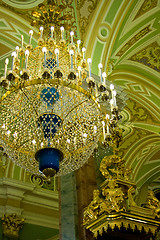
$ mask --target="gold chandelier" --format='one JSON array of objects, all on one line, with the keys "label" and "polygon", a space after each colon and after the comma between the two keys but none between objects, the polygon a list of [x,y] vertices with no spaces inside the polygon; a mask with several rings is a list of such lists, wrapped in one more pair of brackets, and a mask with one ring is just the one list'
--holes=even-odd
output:
[{"label": "gold chandelier", "polygon": [[[7,71],[8,59],[6,59],[4,77],[1,78],[1,85],[3,92],[0,102],[0,141],[6,153],[20,166],[35,174],[40,174],[48,176],[61,175],[66,174],[79,168],[86,162],[97,146],[100,136],[102,136],[102,143],[110,145],[118,145],[121,138],[121,133],[118,128],[117,124],[121,117],[118,112],[118,107],[116,103],[116,92],[112,83],[109,90],[106,85],[106,73],[102,73],[102,63],[99,64],[100,79],[98,85],[91,74],[91,59],[85,60],[85,48],[81,48],[81,44],[80,39],[74,44],[74,32],[70,31],[70,40],[66,36],[66,31],[63,26],[59,27],[49,24],[48,33],[47,32],[47,27],[40,27],[40,34],[37,47],[32,48],[32,39],[33,31],[29,31],[29,43],[24,49],[23,36],[21,36],[21,48],[16,47],[16,51],[12,52],[12,63],[11,70]],[[106,110],[102,110],[102,104],[110,106],[110,113]],[[59,10],[59,15],[63,9],[61,4],[55,11]],[[32,16],[41,17],[35,11]],[[44,11],[44,7],[40,6],[41,10]],[[69,25],[64,24],[68,30]]]}]

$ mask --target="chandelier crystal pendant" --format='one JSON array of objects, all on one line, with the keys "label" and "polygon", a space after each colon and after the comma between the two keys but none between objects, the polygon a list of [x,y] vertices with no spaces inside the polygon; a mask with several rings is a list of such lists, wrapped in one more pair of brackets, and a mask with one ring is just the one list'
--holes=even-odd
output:
[{"label": "chandelier crystal pendant", "polygon": [[[16,51],[12,53],[12,64],[10,72],[7,70],[8,60],[6,58],[4,77],[1,78],[2,96],[0,100],[0,141],[5,151],[12,159],[18,165],[35,174],[41,174],[47,176],[61,175],[66,174],[79,168],[86,162],[97,146],[100,135],[103,135],[103,139],[107,144],[112,145],[117,137],[117,123],[120,118],[116,101],[116,92],[112,84],[108,91],[105,83],[106,79],[106,74],[102,72],[102,64],[99,64],[100,76],[100,83],[97,85],[94,79],[91,75],[91,59],[85,60],[85,48],[80,49],[80,39],[74,44],[74,32],[70,32],[70,41],[65,40],[65,32],[64,27],[61,27],[59,33],[55,32],[53,25],[49,31],[48,35],[44,34],[44,29],[40,26],[40,35],[38,41],[38,46],[35,48],[31,47],[33,31],[29,31],[29,43],[24,49],[23,42],[23,36],[21,36],[21,48],[16,47]],[[110,102],[111,110],[111,116],[107,115],[102,112],[100,102]],[[89,72],[86,71],[87,61]]]}]

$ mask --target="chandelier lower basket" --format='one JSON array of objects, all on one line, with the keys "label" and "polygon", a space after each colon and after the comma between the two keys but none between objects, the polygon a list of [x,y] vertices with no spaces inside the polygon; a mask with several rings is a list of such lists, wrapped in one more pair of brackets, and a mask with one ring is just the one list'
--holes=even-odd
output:
[{"label": "chandelier lower basket", "polygon": [[[41,174],[39,171],[39,163],[34,156],[41,152],[46,151],[42,149],[57,149],[62,157],[59,163],[59,171],[56,167],[56,175],[64,175],[81,167],[88,159],[97,145],[102,129],[100,109],[98,105],[91,95],[84,89],[71,82],[61,81],[57,83],[54,79],[50,79],[50,84],[40,79],[36,79],[34,80],[29,80],[21,84],[16,85],[1,98],[0,103],[1,112],[0,127],[0,140],[2,145],[6,152],[16,164],[35,174]],[[54,150],[48,150],[53,154]],[[49,170],[50,166],[47,167]]]}]

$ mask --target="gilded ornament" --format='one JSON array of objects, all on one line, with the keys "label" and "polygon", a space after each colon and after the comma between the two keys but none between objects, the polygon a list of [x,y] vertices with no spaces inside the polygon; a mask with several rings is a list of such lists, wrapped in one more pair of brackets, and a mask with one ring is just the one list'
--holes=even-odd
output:
[{"label": "gilded ornament", "polygon": [[153,42],[153,43],[142,49],[137,53],[132,56],[129,60],[135,61],[147,66],[158,72],[160,72],[160,46],[157,42]]},{"label": "gilded ornament", "polygon": [[19,234],[19,230],[23,227],[24,223],[24,218],[19,217],[14,213],[9,215],[8,216],[4,214],[2,218],[2,225],[3,231],[3,235],[9,237],[18,238]]},{"label": "gilded ornament", "polygon": [[139,17],[146,13],[152,9],[157,6],[157,0],[145,0],[137,13],[134,19],[134,20]]}]

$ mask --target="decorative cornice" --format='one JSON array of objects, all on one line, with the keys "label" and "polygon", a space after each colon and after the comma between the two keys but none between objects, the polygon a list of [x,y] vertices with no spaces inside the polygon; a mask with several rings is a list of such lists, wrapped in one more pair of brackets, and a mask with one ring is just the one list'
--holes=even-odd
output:
[{"label": "decorative cornice", "polygon": [[46,227],[54,228],[59,229],[59,214],[58,197],[58,193],[41,188],[41,189],[36,187],[32,184],[21,182],[13,179],[3,178],[0,181],[0,218],[4,214],[10,214],[14,212],[24,218],[26,223],[29,223]]}]

